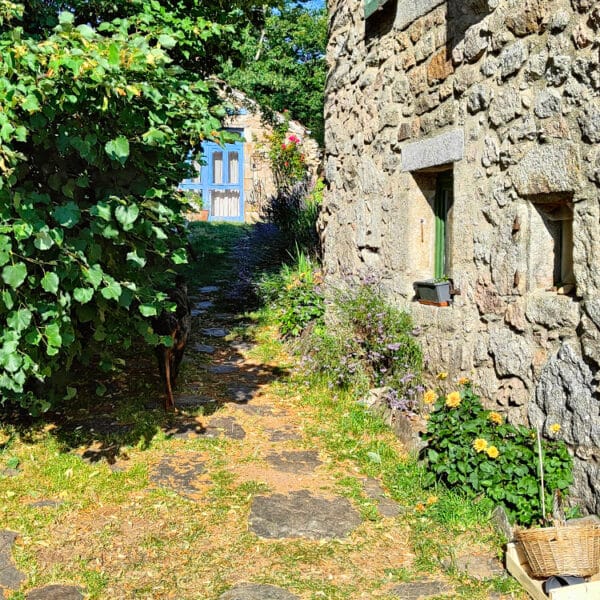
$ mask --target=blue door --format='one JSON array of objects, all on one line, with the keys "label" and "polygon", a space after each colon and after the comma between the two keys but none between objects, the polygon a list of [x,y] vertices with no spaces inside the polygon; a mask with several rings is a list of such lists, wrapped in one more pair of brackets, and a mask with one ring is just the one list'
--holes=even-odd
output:
[{"label": "blue door", "polygon": [[209,210],[209,221],[244,221],[243,169],[244,159],[242,142],[238,142],[221,146],[213,142],[204,142],[202,146],[202,160],[192,162],[198,173],[198,177],[182,181],[179,189],[195,192],[201,196],[203,208]]}]

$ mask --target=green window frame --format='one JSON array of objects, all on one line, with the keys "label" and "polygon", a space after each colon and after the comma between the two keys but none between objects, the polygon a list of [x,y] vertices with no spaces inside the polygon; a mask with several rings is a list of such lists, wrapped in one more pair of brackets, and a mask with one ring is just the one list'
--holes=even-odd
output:
[{"label": "green window frame", "polygon": [[453,172],[441,173],[437,178],[435,200],[434,200],[435,234],[434,271],[434,275],[435,279],[444,277],[448,275],[448,260],[449,250],[448,246],[449,232],[449,214],[453,201]]},{"label": "green window frame", "polygon": [[365,19],[367,19],[389,1],[387,0],[365,0]]}]

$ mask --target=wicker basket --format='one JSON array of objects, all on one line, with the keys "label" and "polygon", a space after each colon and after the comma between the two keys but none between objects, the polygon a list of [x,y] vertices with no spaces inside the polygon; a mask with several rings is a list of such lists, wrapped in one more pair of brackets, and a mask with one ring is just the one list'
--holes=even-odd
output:
[{"label": "wicker basket", "polygon": [[588,523],[574,525],[523,530],[517,532],[517,538],[523,549],[533,577],[543,578],[555,575],[570,575],[583,577],[590,576],[600,571],[600,523]]}]

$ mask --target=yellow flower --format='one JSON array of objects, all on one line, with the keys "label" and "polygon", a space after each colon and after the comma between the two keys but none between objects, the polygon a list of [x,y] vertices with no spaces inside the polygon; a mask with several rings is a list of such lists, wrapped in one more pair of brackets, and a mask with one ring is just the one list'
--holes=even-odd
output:
[{"label": "yellow flower", "polygon": [[497,448],[494,446],[489,446],[486,451],[488,456],[493,459],[498,457],[499,456],[499,452]]},{"label": "yellow flower", "polygon": [[461,385],[466,385],[470,383],[470,379],[466,377],[462,377],[458,379],[458,384]]},{"label": "yellow flower", "polygon": [[425,414],[424,416],[423,414],[423,419],[426,421],[430,420],[430,416],[429,414]]},{"label": "yellow flower", "polygon": [[549,428],[551,432],[555,434],[559,432],[561,429],[561,428],[560,424],[556,423],[553,423]]},{"label": "yellow flower", "polygon": [[454,408],[459,406],[461,402],[460,392],[456,391],[452,392],[451,392],[447,395],[445,404],[449,407]]},{"label": "yellow flower", "polygon": [[419,512],[421,512],[425,511],[426,508],[424,504],[422,503],[417,503],[415,507],[415,510]]},{"label": "yellow flower", "polygon": [[427,497],[426,504],[428,505],[432,505],[438,502],[438,497],[434,495]]},{"label": "yellow flower", "polygon": [[446,372],[441,372],[437,374],[437,379],[441,380],[445,380],[448,376],[448,373]]},{"label": "yellow flower", "polygon": [[474,440],[473,444],[473,448],[478,452],[486,451],[488,448],[488,443],[485,439],[479,438],[478,438]]},{"label": "yellow flower", "polygon": [[435,391],[431,390],[427,390],[424,395],[423,399],[424,403],[429,405],[434,403],[437,399],[437,395]]},{"label": "yellow flower", "polygon": [[497,425],[501,425],[503,421],[502,417],[499,413],[495,412],[490,412],[488,416],[488,419],[493,423]]}]

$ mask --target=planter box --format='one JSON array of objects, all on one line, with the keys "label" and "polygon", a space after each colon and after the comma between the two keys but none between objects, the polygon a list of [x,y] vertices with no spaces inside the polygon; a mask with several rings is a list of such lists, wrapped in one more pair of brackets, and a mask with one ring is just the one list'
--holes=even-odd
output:
[{"label": "planter box", "polygon": [[[542,588],[543,580],[533,578],[530,571],[523,552],[518,543],[509,543],[507,546],[506,559],[506,566],[508,571],[523,587],[533,600],[548,600],[548,596],[544,592]],[[593,598],[600,598],[600,581],[596,580],[596,575],[591,580],[585,583],[557,589],[550,592],[549,600],[590,600]]]},{"label": "planter box", "polygon": [[431,303],[436,305],[447,306],[451,301],[451,285],[450,281],[442,281],[426,280],[416,282],[413,284],[418,300],[427,303]]}]

